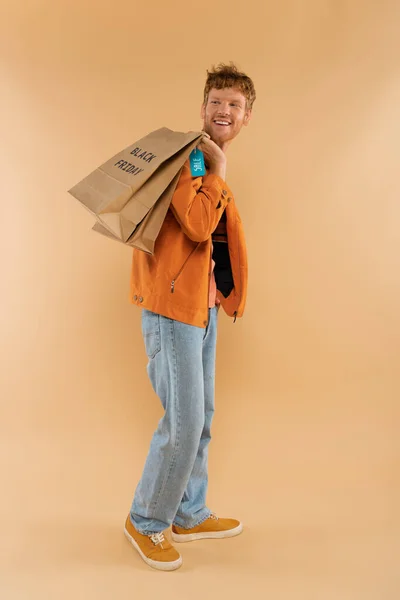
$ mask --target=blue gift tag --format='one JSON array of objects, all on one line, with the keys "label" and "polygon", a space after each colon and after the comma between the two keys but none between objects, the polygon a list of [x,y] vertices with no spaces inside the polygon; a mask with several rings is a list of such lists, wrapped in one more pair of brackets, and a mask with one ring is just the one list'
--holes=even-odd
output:
[{"label": "blue gift tag", "polygon": [[190,154],[190,163],[191,173],[193,177],[200,176],[205,176],[206,172],[203,152],[196,147]]}]

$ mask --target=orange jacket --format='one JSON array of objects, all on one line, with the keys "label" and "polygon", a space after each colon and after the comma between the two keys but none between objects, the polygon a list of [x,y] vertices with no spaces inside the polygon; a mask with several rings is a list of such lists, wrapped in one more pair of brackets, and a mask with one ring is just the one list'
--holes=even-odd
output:
[{"label": "orange jacket", "polygon": [[203,177],[192,177],[188,160],[184,166],[168,212],[156,242],[153,256],[134,249],[133,256],[131,282],[131,302],[139,306],[172,319],[203,328],[207,326],[212,246],[212,235],[225,209],[229,254],[234,287],[227,298],[218,290],[217,297],[228,316],[241,317],[244,311],[247,289],[247,253],[241,220],[230,188],[218,175],[207,174]]}]

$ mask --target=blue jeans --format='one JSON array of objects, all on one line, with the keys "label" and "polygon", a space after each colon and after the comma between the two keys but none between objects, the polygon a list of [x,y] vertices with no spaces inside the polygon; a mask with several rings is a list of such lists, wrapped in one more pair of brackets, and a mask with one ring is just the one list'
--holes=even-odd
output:
[{"label": "blue jeans", "polygon": [[130,513],[131,522],[139,532],[146,534],[164,531],[173,523],[188,530],[210,517],[210,511],[206,506],[206,496],[208,480],[208,447],[211,437],[210,431],[214,410],[214,393],[217,322],[218,309],[213,307],[209,312],[208,326],[204,329],[178,322],[146,310],[142,311],[142,329],[148,361],[147,369],[153,388],[160,399],[165,411],[153,436],[142,476],[136,490]]}]

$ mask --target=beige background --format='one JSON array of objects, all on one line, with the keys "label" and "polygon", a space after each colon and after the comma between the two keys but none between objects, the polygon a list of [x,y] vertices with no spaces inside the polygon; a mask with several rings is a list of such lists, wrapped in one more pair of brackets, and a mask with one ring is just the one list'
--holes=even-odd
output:
[{"label": "beige background", "polygon": [[[20,3],[2,2],[1,95],[1,425],[1,557],[0,596],[5,599],[208,598],[254,596],[276,600],[391,600],[399,597],[399,427],[400,275],[399,192],[400,80],[399,5],[398,1],[324,0],[248,2],[96,2],[24,0]],[[245,535],[225,542],[202,542],[181,547],[185,566],[173,575],[154,572],[143,564],[123,537],[122,528],[161,408],[147,381],[139,311],[128,303],[131,250],[91,233],[92,217],[65,191],[110,156],[159,125],[184,130],[200,128],[199,112],[206,70],[215,62],[233,60],[254,78],[258,95],[252,122],[230,149],[228,180],[236,195],[247,234],[250,264],[249,299],[245,318],[234,325],[223,315],[220,321],[216,418],[210,457],[210,506],[219,513],[244,519]]]}]

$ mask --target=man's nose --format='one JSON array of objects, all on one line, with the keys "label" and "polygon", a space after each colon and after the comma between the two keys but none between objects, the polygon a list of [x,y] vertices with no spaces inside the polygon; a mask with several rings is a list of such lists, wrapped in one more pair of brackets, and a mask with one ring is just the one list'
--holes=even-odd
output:
[{"label": "man's nose", "polygon": [[218,114],[225,116],[228,116],[230,113],[229,109],[229,105],[227,104],[221,104],[219,107]]}]

